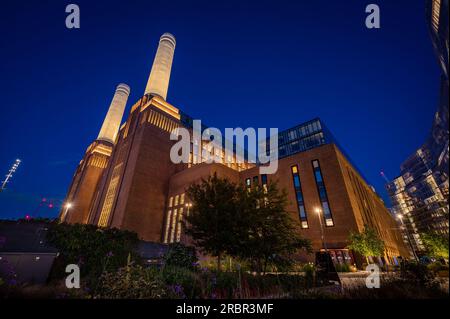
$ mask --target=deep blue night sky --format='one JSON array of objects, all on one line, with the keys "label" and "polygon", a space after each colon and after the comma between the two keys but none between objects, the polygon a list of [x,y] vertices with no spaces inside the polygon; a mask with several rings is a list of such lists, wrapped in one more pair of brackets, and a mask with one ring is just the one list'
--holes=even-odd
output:
[{"label": "deep blue night sky", "polygon": [[[10,5],[2,4],[0,15],[1,44],[0,49],[1,134],[0,175],[4,175],[17,156],[23,160],[22,164],[6,191],[0,194],[0,218],[17,218],[26,215],[57,216],[59,203],[64,198],[73,173],[87,146],[96,138],[117,84],[123,81],[131,86],[131,94],[126,112],[143,93],[160,35],[165,32],[172,32],[178,40],[167,101],[193,116],[215,127],[276,127],[285,129],[315,117],[321,117],[353,161],[386,201],[384,182],[379,173],[382,168],[391,179],[398,174],[401,162],[423,143],[430,129],[434,112],[437,108],[439,71],[425,21],[424,1],[397,0],[282,1],[84,1],[10,1]],[[76,2],[81,8],[81,30],[65,29],[65,5]],[[365,28],[365,5],[376,2],[381,7],[381,30]],[[38,207],[42,196],[53,201],[56,208]]]}]

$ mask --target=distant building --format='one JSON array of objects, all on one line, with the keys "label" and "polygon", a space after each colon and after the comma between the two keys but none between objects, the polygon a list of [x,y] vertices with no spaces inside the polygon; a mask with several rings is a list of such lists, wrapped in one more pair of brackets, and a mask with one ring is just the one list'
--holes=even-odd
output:
[{"label": "distant building", "polygon": [[448,66],[449,48],[448,0],[429,0],[427,4],[426,17],[433,45],[442,71],[440,89],[440,97],[438,103],[438,108],[433,121],[431,131],[424,144],[401,165],[401,175],[386,185],[392,204],[394,213],[402,215],[407,230],[413,239],[413,245],[415,250],[423,250],[420,234],[426,232],[433,232],[443,234],[449,234],[449,224],[448,219],[449,207],[448,203],[449,183],[449,98]]},{"label": "distant building", "polygon": [[[182,221],[189,212],[190,202],[185,193],[189,186],[215,173],[232,181],[243,183],[250,187],[255,184],[262,185],[278,180],[280,187],[287,190],[289,203],[287,209],[298,223],[301,235],[311,240],[316,251],[324,250],[321,238],[321,222],[324,228],[325,244],[336,262],[355,263],[355,255],[347,249],[350,231],[362,231],[366,224],[375,229],[386,244],[384,263],[396,263],[398,256],[409,256],[397,225],[382,201],[346,157],[319,118],[315,119],[280,133],[278,150],[280,155],[278,172],[272,175],[260,175],[258,164],[236,161],[237,154],[228,155],[223,151],[214,155],[221,159],[221,163],[207,164],[203,155],[198,156],[197,150],[203,150],[202,154],[213,152],[208,142],[198,144],[192,143],[190,149],[189,163],[175,164],[170,160],[170,150],[176,141],[170,140],[170,131],[180,126],[192,131],[193,119],[166,101],[173,55],[176,42],[172,35],[164,34],[161,38],[144,96],[133,105],[126,121],[120,128],[102,171],[94,178],[96,182],[77,182],[78,176],[83,176],[85,169],[81,166],[75,175],[67,200],[73,206],[62,209],[60,217],[62,221],[89,223],[104,227],[115,227],[136,231],[142,240],[159,243],[185,242],[190,240],[184,234]],[[91,161],[85,158],[81,164]]]},{"label": "distant building", "polygon": [[58,250],[47,243],[46,238],[46,234],[49,227],[47,223],[23,222],[19,221],[0,221],[0,277],[8,281],[20,283],[25,283],[44,284],[47,280],[54,261],[58,254]]}]

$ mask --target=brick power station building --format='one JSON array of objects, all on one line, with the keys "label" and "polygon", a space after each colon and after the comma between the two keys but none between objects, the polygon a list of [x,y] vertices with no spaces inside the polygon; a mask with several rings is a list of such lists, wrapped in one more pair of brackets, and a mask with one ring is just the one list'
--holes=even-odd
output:
[{"label": "brick power station building", "polygon": [[75,173],[59,220],[70,223],[89,223],[104,227],[114,227],[135,231],[142,240],[163,243],[186,241],[181,222],[191,206],[185,192],[190,185],[215,173],[220,177],[251,186],[257,183],[261,185],[276,180],[288,193],[288,211],[297,222],[302,236],[311,240],[315,251],[323,249],[321,230],[323,228],[326,245],[336,263],[353,262],[353,254],[346,249],[349,233],[353,231],[362,231],[366,224],[376,230],[385,243],[386,247],[384,262],[396,264],[398,256],[409,256],[397,224],[382,201],[346,157],[320,119],[315,119],[280,133],[278,137],[279,160],[277,173],[270,175],[261,175],[257,164],[237,162],[235,154],[227,159],[225,152],[215,155],[222,159],[222,163],[205,163],[204,158],[195,155],[198,149],[210,150],[207,143],[192,144],[189,163],[175,165],[170,158],[170,149],[177,141],[170,140],[170,132],[179,126],[192,130],[193,119],[166,101],[171,68],[176,42],[171,34],[165,33],[161,38],[144,95],[133,105],[126,121],[120,126],[130,90],[124,83],[118,86],[98,137],[88,148]]}]

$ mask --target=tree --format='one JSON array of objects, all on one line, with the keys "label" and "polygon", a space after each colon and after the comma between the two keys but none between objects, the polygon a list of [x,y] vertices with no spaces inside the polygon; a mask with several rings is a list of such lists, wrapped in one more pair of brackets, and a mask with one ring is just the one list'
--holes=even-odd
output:
[{"label": "tree", "polygon": [[188,226],[186,231],[203,251],[217,257],[217,267],[220,271],[221,258],[225,254],[250,261],[259,272],[265,272],[269,264],[282,265],[290,264],[294,253],[303,248],[309,251],[311,246],[309,241],[301,238],[295,224],[285,209],[287,201],[286,192],[280,192],[276,183],[271,183],[265,188],[255,187],[249,190],[244,186],[233,183],[214,174],[199,184],[190,186],[186,193],[193,203],[192,213],[187,219]]},{"label": "tree", "polygon": [[351,232],[349,236],[349,243],[348,248],[358,253],[367,258],[369,257],[382,256],[384,253],[385,246],[384,243],[373,229],[365,225],[363,232],[359,233]]},{"label": "tree", "polygon": [[238,189],[240,209],[243,211],[244,220],[248,229],[246,230],[247,234],[244,238],[242,249],[238,254],[241,258],[247,259],[253,264],[257,271],[264,274],[267,270],[268,265],[283,266],[288,266],[292,264],[294,254],[301,249],[311,252],[311,245],[310,241],[300,237],[298,227],[286,210],[287,198],[286,192],[278,189],[277,183],[273,182],[266,185],[266,187],[254,187],[250,189],[242,186]]},{"label": "tree", "polygon": [[225,253],[236,252],[236,245],[239,236],[234,233],[236,226],[239,221],[239,215],[240,211],[237,208],[237,184],[230,182],[227,178],[223,179],[214,174],[213,176],[209,176],[207,180],[203,179],[199,184],[193,184],[188,188],[186,193],[193,204],[190,215],[185,218],[190,227],[186,227],[186,232],[204,252],[217,257],[217,268],[220,272],[221,259]]},{"label": "tree", "polygon": [[194,269],[198,261],[196,254],[195,247],[187,246],[180,243],[171,243],[168,250],[164,256],[164,266],[172,266],[184,268],[189,269]]},{"label": "tree", "polygon": [[426,233],[421,235],[421,239],[429,256],[438,259],[444,259],[449,260],[449,244],[448,237],[432,233]]}]

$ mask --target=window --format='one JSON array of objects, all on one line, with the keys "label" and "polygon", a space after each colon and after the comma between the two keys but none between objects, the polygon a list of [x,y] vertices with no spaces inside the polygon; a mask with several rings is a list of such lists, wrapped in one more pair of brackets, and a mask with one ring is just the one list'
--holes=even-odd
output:
[{"label": "window", "polygon": [[170,237],[170,241],[168,242],[172,243],[174,242],[175,230],[177,222],[177,218],[178,214],[177,215],[177,210],[176,208],[173,212],[172,220],[171,225]]},{"label": "window", "polygon": [[253,178],[253,182],[254,186],[257,186],[259,183],[259,177],[258,176],[254,176]]},{"label": "window", "polygon": [[247,178],[245,184],[246,182],[246,187],[249,188],[251,187],[251,179],[249,178]]},{"label": "window", "polygon": [[169,202],[169,207],[172,207],[173,205],[173,197],[170,197]]},{"label": "window", "polygon": [[261,177],[262,186],[263,185],[267,185],[267,176],[266,174],[262,174]]},{"label": "window", "polygon": [[305,207],[304,200],[302,192],[301,184],[298,167],[299,166],[295,165],[291,167],[291,170],[293,179],[293,183],[296,196],[297,206],[302,228],[308,228],[307,215]]},{"label": "window", "polygon": [[261,177],[261,181],[264,192],[267,192],[268,191],[267,182],[268,184],[267,176],[266,174],[262,174]]},{"label": "window", "polygon": [[166,226],[165,230],[164,243],[168,243],[169,237],[169,233],[171,218],[172,212],[170,209],[167,214],[166,221]]},{"label": "window", "polygon": [[291,141],[297,139],[297,134],[296,130],[291,130],[293,131],[289,131],[288,136],[289,140]]},{"label": "window", "polygon": [[182,195],[181,193],[180,200],[180,205],[183,205],[185,201],[185,193],[183,193]]},{"label": "window", "polygon": [[178,206],[179,202],[179,195],[176,195],[175,198],[174,206]]},{"label": "window", "polygon": [[180,242],[181,238],[182,225],[183,217],[183,208],[180,208],[179,211],[178,220],[176,236],[176,241],[179,242]]},{"label": "window", "polygon": [[334,224],[331,211],[329,204],[325,185],[323,179],[322,173],[320,167],[319,161],[317,160],[313,160],[312,163],[315,179],[318,192],[321,203],[323,216],[325,223],[326,226],[334,226]]}]

